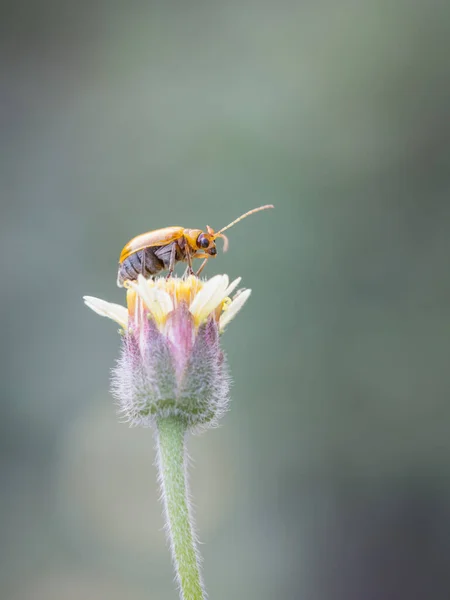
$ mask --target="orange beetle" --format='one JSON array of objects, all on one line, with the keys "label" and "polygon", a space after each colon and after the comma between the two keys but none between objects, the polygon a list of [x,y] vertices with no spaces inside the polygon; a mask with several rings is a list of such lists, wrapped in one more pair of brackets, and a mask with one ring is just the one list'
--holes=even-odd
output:
[{"label": "orange beetle", "polygon": [[251,214],[270,208],[274,208],[273,205],[265,205],[247,212],[216,233],[211,227],[207,226],[207,232],[197,229],[189,229],[173,226],[152,231],[139,235],[128,242],[122,251],[119,260],[119,266],[117,284],[121,288],[126,280],[136,280],[140,273],[147,278],[155,275],[163,270],[168,269],[168,278],[172,275],[176,263],[180,261],[188,263],[188,272],[193,275],[192,258],[201,258],[205,259],[196,274],[198,276],[206,264],[207,260],[217,254],[215,240],[219,237],[224,239],[224,252],[228,247],[228,238],[222,233]]}]

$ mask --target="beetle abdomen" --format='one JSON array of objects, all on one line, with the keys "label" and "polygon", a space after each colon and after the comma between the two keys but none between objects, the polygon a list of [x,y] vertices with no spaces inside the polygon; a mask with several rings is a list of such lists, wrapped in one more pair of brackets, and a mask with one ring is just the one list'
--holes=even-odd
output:
[{"label": "beetle abdomen", "polygon": [[159,258],[155,253],[160,247],[150,247],[132,254],[121,263],[119,265],[117,283],[119,287],[123,286],[124,281],[129,280],[133,281],[137,279],[138,275],[142,274],[146,279],[158,273],[165,268],[164,261]]}]

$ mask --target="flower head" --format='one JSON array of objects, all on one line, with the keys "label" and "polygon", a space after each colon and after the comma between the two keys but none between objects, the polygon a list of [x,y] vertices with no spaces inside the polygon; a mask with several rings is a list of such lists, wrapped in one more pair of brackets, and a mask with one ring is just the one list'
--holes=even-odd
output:
[{"label": "flower head", "polygon": [[227,275],[218,275],[205,282],[194,276],[178,278],[147,280],[140,276],[136,282],[127,282],[127,308],[88,296],[84,298],[85,303],[97,313],[115,320],[123,330],[121,356],[113,374],[113,391],[118,399],[123,413],[132,424],[150,426],[156,418],[164,416],[181,416],[189,426],[202,426],[215,423],[228,406],[229,379],[224,356],[219,344],[219,335],[242,307],[250,295],[251,290],[241,290],[231,300],[230,296],[240,283],[240,277],[230,284]]}]

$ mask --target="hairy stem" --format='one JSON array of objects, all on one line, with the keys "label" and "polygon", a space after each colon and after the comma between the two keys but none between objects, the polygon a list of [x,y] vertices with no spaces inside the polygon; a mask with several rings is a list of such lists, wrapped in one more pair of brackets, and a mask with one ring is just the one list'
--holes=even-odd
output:
[{"label": "hairy stem", "polygon": [[167,530],[182,600],[205,600],[199,565],[199,558],[195,543],[195,538],[190,511],[186,478],[186,466],[185,439],[186,427],[182,419],[175,417],[168,417],[158,419],[157,432],[158,466],[165,512]]}]

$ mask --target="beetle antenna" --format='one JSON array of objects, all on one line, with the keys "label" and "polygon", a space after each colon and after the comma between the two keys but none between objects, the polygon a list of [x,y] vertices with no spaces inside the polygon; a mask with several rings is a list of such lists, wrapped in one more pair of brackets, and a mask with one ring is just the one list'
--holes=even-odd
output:
[{"label": "beetle antenna", "polygon": [[274,208],[274,205],[269,204],[271,205],[265,205],[251,210],[245,213],[239,217],[223,228],[218,232],[214,235],[218,236],[228,229],[230,228],[245,218],[257,212],[268,209],[273,208]]}]

